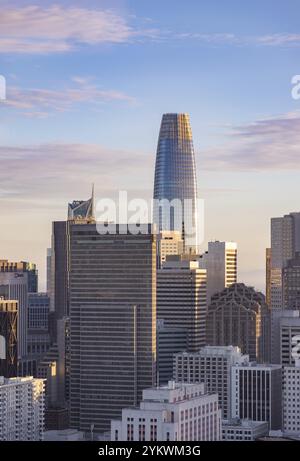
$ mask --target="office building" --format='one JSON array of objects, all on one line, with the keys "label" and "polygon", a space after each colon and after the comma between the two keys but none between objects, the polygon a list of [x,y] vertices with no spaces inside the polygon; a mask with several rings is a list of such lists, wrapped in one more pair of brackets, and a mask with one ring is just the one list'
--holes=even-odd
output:
[{"label": "office building", "polygon": [[165,384],[173,378],[173,358],[174,354],[183,351],[187,350],[187,332],[185,329],[178,327],[166,327],[163,319],[159,319],[157,322],[157,380],[159,385]]},{"label": "office building", "polygon": [[158,234],[157,239],[157,268],[161,268],[163,264],[166,260],[168,256],[173,255],[179,255],[183,254],[184,250],[183,241],[182,237],[181,232],[177,231],[163,231]]},{"label": "office building", "polygon": [[281,429],[282,409],[282,367],[279,365],[266,365],[252,363],[244,365],[236,365],[232,367],[232,399],[231,397],[232,418],[247,419],[255,421],[268,422],[270,429],[275,430]]},{"label": "office building", "polygon": [[267,422],[263,422],[247,420],[238,420],[226,421],[222,421],[222,441],[254,441],[261,437],[268,436],[269,432],[269,426]]},{"label": "office building", "polygon": [[200,269],[198,261],[191,261],[173,257],[167,260],[163,265],[162,269],[158,270],[157,277],[157,319],[163,319],[165,327],[181,328],[187,331],[187,350],[191,352],[197,351],[205,345],[205,329],[206,307],[206,270]]},{"label": "office building", "polygon": [[285,266],[282,271],[283,302],[283,308],[291,310],[300,310],[300,253],[297,252],[295,257],[287,261]]},{"label": "office building", "polygon": [[44,381],[33,377],[19,378],[8,378],[0,377],[0,441],[39,441],[43,439],[44,425]]},{"label": "office building", "polygon": [[232,366],[239,364],[245,364],[249,363],[249,357],[241,354],[239,347],[228,346],[224,347],[212,346],[207,346],[194,353],[189,353],[185,352],[179,353],[174,356],[174,369],[173,374],[175,382],[196,383],[204,383],[207,392],[218,394],[219,402],[219,406],[222,411],[222,419],[231,419],[231,372]]},{"label": "office building", "polygon": [[111,420],[111,441],[216,441],[221,440],[221,413],[218,406],[218,398],[216,394],[210,394],[205,392],[203,384],[181,384],[170,381],[168,385],[157,388],[147,389],[143,390],[143,399],[138,408],[126,408],[122,410],[122,421]]},{"label": "office building", "polygon": [[43,357],[50,347],[49,320],[50,298],[46,293],[28,293],[28,324],[27,347],[27,355],[38,360],[39,360]]},{"label": "office building", "polygon": [[292,355],[292,349],[294,345],[294,341],[300,342],[300,310],[274,309],[271,313],[271,363],[285,365],[294,365],[294,359]]},{"label": "office building", "polygon": [[52,250],[51,248],[47,248],[46,265],[46,292],[50,299],[52,291],[52,285],[51,287],[52,281],[52,277],[51,272],[52,268],[52,264],[51,260]]},{"label": "office building", "polygon": [[296,435],[300,436],[300,361],[298,357],[294,366],[284,366],[283,369],[283,430],[286,435]]},{"label": "office building", "polygon": [[115,225],[115,233],[102,234],[98,232],[95,224],[81,224],[71,223],[70,228],[70,427],[89,432],[92,423],[96,434],[109,430],[111,419],[120,417],[122,408],[138,404],[142,397],[142,390],[155,384],[156,378],[156,240],[150,225],[143,226],[144,233],[136,235],[130,233],[127,225]]},{"label": "office building", "polygon": [[7,378],[17,376],[18,353],[17,352],[17,329],[18,307],[17,301],[0,299],[0,372],[0,376]]},{"label": "office building", "polygon": [[207,317],[207,345],[225,346],[228,345],[238,346],[241,350],[243,354],[248,354],[251,361],[270,362],[270,317],[269,310],[265,302],[265,298],[263,294],[254,290],[252,287],[248,287],[242,283],[237,283],[212,296],[211,303],[208,308]]},{"label": "office building", "polygon": [[37,291],[38,276],[35,264],[24,262],[12,262],[5,260],[0,260],[0,296],[8,300],[14,300],[18,301],[18,353],[19,359],[25,358],[27,354],[28,315],[28,293]]},{"label": "office building", "polygon": [[269,308],[271,308],[271,248],[266,248],[266,302]]},{"label": "office building", "polygon": [[195,159],[191,129],[188,114],[163,114],[158,141],[155,170],[153,220],[159,231],[179,231],[184,242],[185,252],[197,252],[198,240],[197,193],[196,172]]},{"label": "office building", "polygon": [[199,257],[200,267],[207,270],[207,303],[210,304],[211,298],[214,294],[218,293],[229,287],[233,284],[237,282],[237,244],[234,242],[225,242],[216,241],[208,243],[208,251]]},{"label": "office building", "polygon": [[290,259],[293,259],[300,250],[300,213],[290,213],[290,214],[271,219],[271,268],[269,282],[270,280],[270,287],[266,289],[271,292],[271,309],[281,309],[284,303],[283,296],[283,289],[282,270]]}]

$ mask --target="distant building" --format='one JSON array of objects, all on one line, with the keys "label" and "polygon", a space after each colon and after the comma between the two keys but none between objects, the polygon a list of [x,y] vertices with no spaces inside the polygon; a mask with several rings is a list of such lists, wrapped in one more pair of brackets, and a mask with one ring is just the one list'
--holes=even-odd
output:
[{"label": "distant building", "polygon": [[207,333],[207,345],[212,345],[221,346],[232,345],[240,347],[243,354],[248,354],[251,361],[270,362],[270,314],[263,294],[254,290],[252,287],[248,287],[242,283],[237,283],[225,289],[220,293],[214,295],[208,308],[206,321]]},{"label": "distant building", "polygon": [[18,300],[18,353],[19,359],[25,358],[27,354],[28,313],[28,292],[37,292],[38,274],[35,264],[27,262],[11,262],[7,260],[0,260],[0,296],[8,300]]},{"label": "distant building", "polygon": [[271,263],[271,248],[266,248],[266,302],[269,308],[271,308]]},{"label": "distant building", "polygon": [[222,421],[222,441],[254,441],[261,437],[267,436],[269,432],[269,426],[267,422],[261,422],[249,420],[238,420],[226,421]]},{"label": "distant building", "polygon": [[118,441],[216,441],[221,440],[221,412],[218,406],[218,398],[217,394],[206,393],[204,389],[204,384],[180,384],[170,381],[167,386],[163,386],[158,388],[146,389],[143,392],[143,399],[138,408],[126,408],[122,410],[122,421],[111,420],[111,441]]},{"label": "distant building", "polygon": [[40,360],[48,350],[50,346],[49,322],[50,297],[45,293],[28,293],[28,323],[27,346],[27,355],[36,358],[36,360]]},{"label": "distant building", "polygon": [[210,304],[213,295],[222,291],[237,282],[237,244],[234,242],[225,242],[216,241],[208,243],[208,251],[199,258],[200,267],[207,270],[207,303]]},{"label": "distant building", "polygon": [[51,248],[47,248],[46,265],[46,291],[48,296],[51,297],[52,289],[52,273],[51,275],[52,267],[52,263],[51,259],[52,255],[52,250]]},{"label": "distant building", "polygon": [[271,310],[271,360],[273,364],[277,363],[283,365],[294,365],[295,362],[292,354],[293,342],[293,338],[298,338],[297,342],[300,342],[300,310],[277,309]]},{"label": "distant building", "polygon": [[282,271],[282,277],[283,299],[283,308],[291,310],[300,310],[300,254],[298,251],[295,257],[287,261],[285,266]]},{"label": "distant building", "polygon": [[0,372],[0,376],[8,378],[17,376],[18,354],[17,351],[17,330],[18,308],[18,302],[11,300],[4,300],[0,298]]},{"label": "distant building", "polygon": [[291,213],[282,217],[274,218],[271,219],[271,268],[269,280],[270,286],[266,288],[271,295],[271,309],[280,309],[284,306],[283,291],[283,284],[282,271],[289,260],[295,258],[297,252],[300,252],[300,212],[295,213]]},{"label": "distant building", "polygon": [[219,398],[219,406],[222,411],[222,419],[231,419],[231,394],[232,390],[231,381],[231,374],[232,366],[239,364],[245,364],[249,362],[249,357],[241,354],[239,347],[227,346],[207,346],[194,353],[183,352],[174,355],[174,370],[173,374],[175,382],[198,383],[204,383],[207,391],[211,393],[217,393]]},{"label": "distant building", "polygon": [[22,378],[14,378],[6,379],[0,376],[0,441],[38,441],[43,439],[44,425],[44,381],[30,377]]},{"label": "distant building", "polygon": [[178,327],[166,327],[163,320],[158,320],[157,323],[157,379],[159,385],[165,384],[173,378],[173,358],[174,354],[183,351],[187,350],[187,332],[185,329]]},{"label": "distant building", "polygon": [[269,428],[273,430],[281,429],[282,411],[282,367],[279,365],[266,365],[251,363],[247,365],[236,365],[232,367],[232,396],[231,400],[232,418],[245,419],[269,423]]},{"label": "distant building", "polygon": [[158,268],[161,268],[163,263],[167,260],[167,256],[174,255],[179,255],[183,254],[184,250],[184,244],[181,232],[177,231],[163,231],[157,235],[157,264]]},{"label": "distant building", "polygon": [[167,260],[163,265],[162,269],[158,270],[157,275],[157,318],[164,320],[165,327],[180,328],[186,330],[187,334],[187,350],[192,352],[197,350],[205,345],[205,329],[206,307],[206,270],[200,269],[197,261],[191,261],[173,257]]}]

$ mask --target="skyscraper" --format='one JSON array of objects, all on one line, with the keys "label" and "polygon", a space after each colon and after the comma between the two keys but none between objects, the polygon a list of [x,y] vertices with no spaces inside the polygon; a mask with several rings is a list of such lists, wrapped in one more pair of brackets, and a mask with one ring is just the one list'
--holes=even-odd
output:
[{"label": "skyscraper", "polygon": [[15,377],[7,379],[0,375],[0,441],[39,441],[43,440],[44,424],[44,380],[31,377]]},{"label": "skyscraper", "polygon": [[206,270],[200,269],[197,261],[193,261],[185,260],[180,257],[172,256],[163,265],[162,269],[158,270],[157,275],[157,318],[164,320],[165,327],[178,328],[184,329],[187,334],[187,350],[190,352],[195,352],[205,345],[206,298]]},{"label": "skyscraper", "polygon": [[159,230],[164,231],[176,230],[181,232],[184,242],[186,252],[197,251],[198,240],[197,219],[197,194],[196,171],[192,134],[188,114],[172,114],[168,113],[163,115],[159,135],[156,160],[154,187],[154,198],[153,219]]},{"label": "skyscraper", "polygon": [[225,346],[231,345],[240,347],[243,354],[248,354],[252,361],[268,362],[270,359],[270,314],[263,294],[255,291],[253,287],[248,287],[242,283],[236,283],[225,289],[220,293],[213,295],[207,313],[207,345]]},{"label": "skyscraper", "polygon": [[208,243],[208,251],[199,258],[199,266],[202,268],[207,270],[207,302],[209,305],[212,296],[217,293],[237,282],[237,244],[234,242],[226,242],[214,241]]},{"label": "skyscraper", "polygon": [[138,404],[142,397],[142,390],[155,384],[156,348],[156,240],[149,225],[147,234],[132,235],[127,228],[127,233],[122,233],[120,226],[116,224],[116,232],[103,235],[98,233],[96,224],[84,224],[70,223],[70,427],[90,432],[91,423],[96,433],[110,429],[110,420],[121,416],[122,408]]},{"label": "skyscraper", "polygon": [[17,301],[9,300],[4,300],[0,298],[0,340],[3,345],[3,351],[0,350],[0,376],[3,376],[7,378],[17,376],[17,365],[18,361],[17,346],[17,328],[18,306]]},{"label": "skyscraper", "polygon": [[18,355],[20,359],[24,359],[27,354],[28,315],[28,293],[37,291],[38,278],[37,271],[35,264],[27,262],[12,262],[5,260],[0,260],[0,295],[5,299],[18,300]]},{"label": "skyscraper", "polygon": [[271,309],[281,309],[284,303],[283,296],[283,282],[282,271],[290,259],[295,258],[297,252],[300,252],[300,212],[295,213],[291,213],[282,217],[274,218],[271,219],[271,267],[269,279],[270,287],[267,287],[267,292],[270,291],[271,305]]}]

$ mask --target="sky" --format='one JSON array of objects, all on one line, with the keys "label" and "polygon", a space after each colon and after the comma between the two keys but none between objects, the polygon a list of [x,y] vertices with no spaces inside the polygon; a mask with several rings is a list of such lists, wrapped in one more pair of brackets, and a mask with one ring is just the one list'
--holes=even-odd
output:
[{"label": "sky", "polygon": [[67,203],[75,199],[88,199],[94,182],[96,197],[101,198],[116,190],[128,190],[139,196],[152,193],[157,138],[162,114],[168,112],[186,112],[190,114],[197,166],[198,194],[205,202],[203,251],[210,240],[228,240],[238,242],[239,280],[264,291],[265,283],[265,249],[269,244],[270,218],[299,210],[300,144],[300,101],[292,98],[292,77],[300,74],[300,3],[296,0],[248,0],[164,0],[6,1],[0,1],[0,74],[6,78],[6,101],[0,101],[0,259],[36,261],[40,275],[40,289],[45,290],[46,249],[51,245],[51,221],[66,219]]}]

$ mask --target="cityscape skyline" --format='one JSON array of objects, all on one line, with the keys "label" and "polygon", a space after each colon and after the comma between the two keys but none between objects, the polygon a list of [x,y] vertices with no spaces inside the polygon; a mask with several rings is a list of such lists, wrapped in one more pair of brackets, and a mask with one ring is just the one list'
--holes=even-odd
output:
[{"label": "cityscape skyline", "polygon": [[[229,441],[300,441],[300,210],[298,197],[300,162],[300,68],[296,67],[300,44],[299,20],[300,4],[295,0],[209,1],[69,0],[0,0],[0,206],[1,210],[0,255],[0,441],[97,442],[98,455],[199,454],[202,442]],[[132,442],[142,442],[142,450],[132,450]],[[113,442],[126,442],[119,452]]]},{"label": "cityscape skyline", "polygon": [[[291,78],[300,72],[297,63],[299,38],[297,19],[300,7],[292,0],[273,7],[272,1],[250,2],[246,10],[234,0],[222,3],[190,1],[190,8],[186,8],[185,3],[165,1],[163,6],[156,1],[144,3],[124,0],[72,2],[37,1],[15,0],[11,2],[1,1],[0,73],[5,76],[7,85],[7,101],[1,101],[0,139],[1,181],[0,195],[3,223],[0,245],[1,256],[6,259],[32,261],[37,264],[40,276],[40,289],[44,290],[46,283],[46,248],[50,246],[51,221],[66,219],[66,203],[88,197],[91,185],[95,183],[96,197],[100,198],[113,189],[132,190],[133,180],[136,191],[152,191],[156,144],[161,114],[167,112],[188,112],[191,117],[195,147],[199,196],[205,200],[205,240],[203,250],[209,240],[237,241],[239,249],[239,280],[264,291],[265,248],[269,246],[269,219],[298,210],[297,194],[299,162],[297,148],[300,121],[299,102],[291,97]],[[43,31],[38,25],[38,17],[44,20]],[[68,17],[76,21],[76,27],[69,21]]]}]

